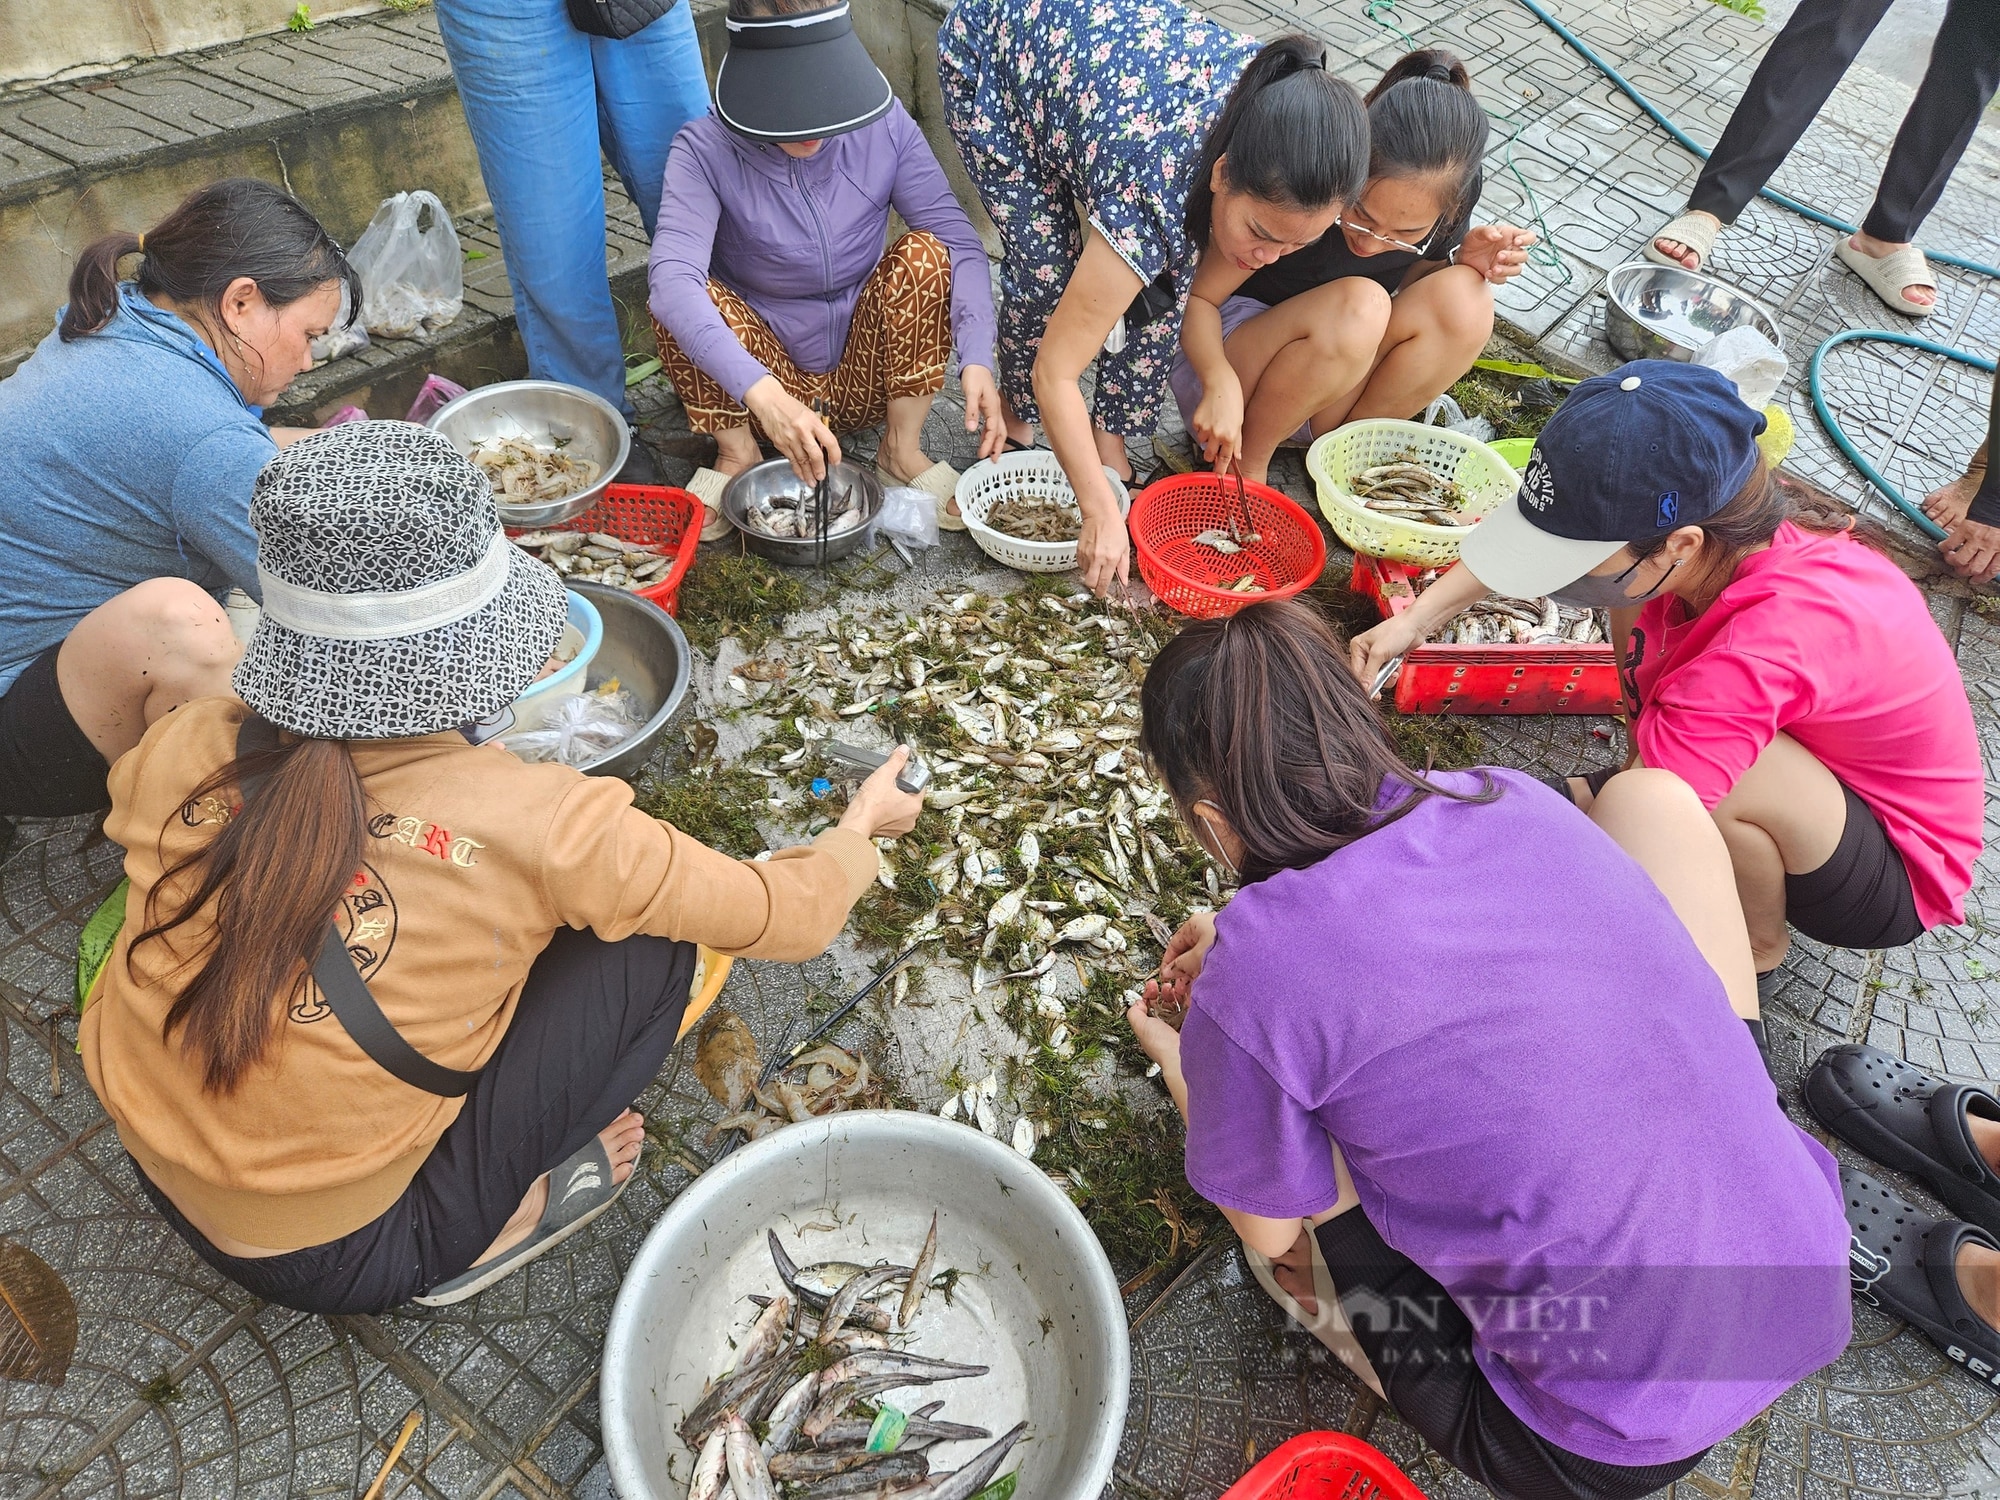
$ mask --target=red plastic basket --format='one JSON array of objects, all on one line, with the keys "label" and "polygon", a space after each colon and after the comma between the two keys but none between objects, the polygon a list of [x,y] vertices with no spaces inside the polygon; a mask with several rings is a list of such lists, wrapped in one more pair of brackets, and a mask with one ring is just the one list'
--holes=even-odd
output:
[{"label": "red plastic basket", "polygon": [[[1616,714],[1624,710],[1614,648],[1610,644],[1534,645],[1509,643],[1471,646],[1423,644],[1408,652],[1395,685],[1395,707],[1405,714]],[[1420,570],[1403,563],[1357,554],[1349,587],[1374,599],[1385,619],[1408,609],[1417,597],[1414,581]]]},{"label": "red plastic basket", "polygon": [[[674,556],[674,562],[663,579],[633,592],[657,604],[671,614],[677,614],[677,593],[698,548],[702,509],[701,501],[689,492],[673,486],[610,485],[598,503],[571,520],[534,530],[597,532]],[[522,534],[525,528],[509,529],[509,536]]]},{"label": "red plastic basket", "polygon": [[1288,1440],[1255,1465],[1220,1500],[1427,1500],[1423,1493],[1385,1455],[1365,1441],[1345,1434],[1323,1431],[1303,1433]]},{"label": "red plastic basket", "polygon": [[[1326,544],[1318,524],[1303,508],[1270,486],[1246,481],[1243,487],[1258,543],[1228,556],[1191,540],[1205,530],[1228,529],[1232,516],[1240,517],[1233,480],[1227,483],[1211,472],[1169,476],[1145,488],[1133,501],[1128,520],[1142,579],[1157,597],[1184,615],[1201,618],[1231,615],[1246,604],[1292,597],[1316,582],[1326,564]],[[1236,593],[1222,585],[1252,572],[1263,593]]]}]

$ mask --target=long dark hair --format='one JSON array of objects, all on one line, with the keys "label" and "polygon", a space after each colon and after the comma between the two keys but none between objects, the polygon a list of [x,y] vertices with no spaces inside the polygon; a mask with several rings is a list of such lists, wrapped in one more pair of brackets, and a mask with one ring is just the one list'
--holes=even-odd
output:
[{"label": "long dark hair", "polygon": [[79,256],[69,279],[69,302],[58,327],[65,343],[98,331],[111,319],[118,305],[118,265],[127,255],[142,254],[136,280],[142,294],[205,310],[223,333],[220,306],[224,292],[237,277],[250,277],[269,306],[281,308],[335,281],[346,284],[350,324],[361,305],[361,284],[341,248],[305,206],[280,188],[256,179],[232,177],[198,189],[142,236],[120,231],[93,241]]},{"label": "long dark hair", "polygon": [[[205,1090],[226,1095],[264,1058],[286,1007],[303,992],[336,906],[362,864],[367,831],[363,785],[344,741],[300,739],[241,755],[203,781],[181,807],[181,822],[191,828],[226,819],[215,839],[166,866],[148,899],[144,929],[131,941],[126,963],[142,944],[168,936],[214,903],[214,924],[203,952],[183,958],[179,969],[202,960],[164,1018],[163,1037],[181,1031],[181,1046],[201,1064]],[[194,888],[173,911],[162,914],[162,891],[194,881]],[[246,801],[239,788],[261,774],[266,779]]]},{"label": "long dark hair", "polygon": [[[1760,455],[1749,478],[1727,504],[1701,524],[1703,545],[1694,562],[1725,584],[1740,559],[1752,549],[1769,541],[1787,520],[1807,531],[1828,535],[1848,532],[1864,545],[1887,554],[1889,538],[1880,528],[1858,517],[1822,491],[1770,467]],[[1629,543],[1630,551],[1642,562],[1664,549],[1672,530]]]},{"label": "long dark hair", "polygon": [[1369,179],[1422,179],[1438,183],[1446,207],[1443,222],[1452,222],[1471,208],[1469,200],[1487,143],[1488,119],[1471,92],[1469,74],[1462,60],[1446,49],[1413,50],[1391,66],[1365,97],[1369,126],[1370,154]]},{"label": "long dark hair", "polygon": [[[1240,877],[1253,882],[1287,868],[1302,869],[1409,812],[1425,795],[1486,802],[1500,793],[1490,780],[1481,793],[1464,794],[1433,783],[1402,760],[1375,710],[1348,667],[1346,649],[1321,614],[1296,600],[1249,605],[1233,617],[1192,622],[1165,646],[1148,671],[1141,692],[1141,745],[1187,817],[1196,801],[1213,801],[1243,844]],[[1386,782],[1404,790],[1392,809],[1378,807]]]},{"label": "long dark hair", "polygon": [[1368,118],[1354,87],[1326,71],[1323,44],[1294,33],[1263,46],[1246,67],[1207,134],[1189,180],[1184,219],[1186,233],[1197,246],[1207,245],[1215,199],[1211,183],[1215,163],[1226,155],[1224,171],[1230,186],[1266,202],[1309,210],[1351,201],[1362,189],[1367,176]]}]

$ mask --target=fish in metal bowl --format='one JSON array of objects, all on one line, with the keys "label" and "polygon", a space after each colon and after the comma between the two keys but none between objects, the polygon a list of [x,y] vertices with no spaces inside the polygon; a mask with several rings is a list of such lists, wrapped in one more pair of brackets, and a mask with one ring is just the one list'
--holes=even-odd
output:
[{"label": "fish in metal bowl", "polygon": [[596,503],[627,461],[633,437],[620,412],[597,394],[558,381],[521,380],[476,387],[442,406],[425,424],[444,436],[489,477],[502,522],[511,529],[554,526],[583,513]]}]

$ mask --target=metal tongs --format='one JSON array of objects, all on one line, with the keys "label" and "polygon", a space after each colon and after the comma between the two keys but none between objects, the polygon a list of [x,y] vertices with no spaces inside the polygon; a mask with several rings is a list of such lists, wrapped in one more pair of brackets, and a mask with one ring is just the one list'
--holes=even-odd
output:
[{"label": "metal tongs", "polygon": [[1246,488],[1237,463],[1233,459],[1224,483],[1225,494],[1230,493],[1229,478],[1234,480],[1233,494],[1235,503],[1228,524],[1230,538],[1240,547],[1252,545],[1261,539],[1255,527],[1247,496]]},{"label": "metal tongs", "polygon": [[[828,759],[866,774],[878,769],[888,761],[890,753],[872,750],[830,739],[823,748]],[[928,785],[931,775],[929,766],[912,751],[909,761],[896,778],[898,788],[908,794],[920,793]]]}]

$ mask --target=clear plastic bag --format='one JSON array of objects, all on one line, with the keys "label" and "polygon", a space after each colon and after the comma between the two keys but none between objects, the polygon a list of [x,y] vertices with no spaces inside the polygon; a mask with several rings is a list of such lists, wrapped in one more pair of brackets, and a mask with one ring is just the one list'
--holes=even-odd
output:
[{"label": "clear plastic bag", "polygon": [[310,354],[316,365],[369,346],[370,342],[366,328],[359,317],[349,321],[351,301],[347,283],[342,280],[339,307],[335,318],[326,333],[311,341]]},{"label": "clear plastic bag", "polygon": [[520,759],[531,762],[558,762],[575,767],[584,766],[628,741],[645,723],[631,694],[622,690],[606,691],[566,695],[546,708],[539,728],[501,736],[501,742]]},{"label": "clear plastic bag", "polygon": [[1707,342],[1694,355],[1694,363],[1714,368],[1729,378],[1737,387],[1741,396],[1752,409],[1760,411],[1771,402],[1788,369],[1788,360],[1781,350],[1755,328],[1742,326],[1725,331]]},{"label": "clear plastic bag", "polygon": [[463,255],[449,214],[437,196],[426,191],[398,193],[384,201],[348,257],[363,282],[363,322],[371,336],[403,339],[444,327],[457,317],[463,304]]},{"label": "clear plastic bag", "polygon": [[928,492],[909,487],[891,487],[886,491],[883,504],[874,522],[877,535],[892,537],[910,547],[921,549],[938,546],[937,499]]},{"label": "clear plastic bag", "polygon": [[1426,410],[1422,419],[1425,425],[1440,425],[1469,437],[1478,442],[1490,442],[1496,433],[1491,421],[1481,416],[1467,417],[1453,397],[1446,393],[1436,398]]}]

